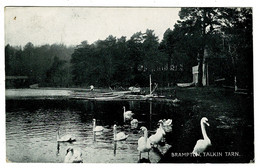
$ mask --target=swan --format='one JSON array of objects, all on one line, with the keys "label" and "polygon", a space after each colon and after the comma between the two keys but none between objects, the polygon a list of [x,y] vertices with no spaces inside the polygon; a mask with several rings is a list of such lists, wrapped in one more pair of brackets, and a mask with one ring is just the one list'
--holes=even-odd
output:
[{"label": "swan", "polygon": [[123,112],[124,122],[127,120],[131,120],[133,115],[135,114],[131,111],[126,111],[125,105],[124,107],[123,105],[124,114]]},{"label": "swan", "polygon": [[163,125],[166,126],[170,126],[172,123],[172,119],[166,119],[168,120],[164,119],[163,121]]},{"label": "swan", "polygon": [[166,119],[168,120],[164,119],[163,122],[163,128],[165,132],[171,132],[172,130],[172,119]]},{"label": "swan", "polygon": [[131,129],[136,129],[138,126],[138,120],[137,119],[133,119],[132,121],[131,119],[130,126],[131,124]]},{"label": "swan", "polygon": [[61,137],[60,136],[60,132],[58,128],[57,135],[57,142],[72,142],[76,141],[76,138],[73,136],[69,134],[65,135]]},{"label": "swan", "polygon": [[102,126],[96,126],[96,119],[93,119],[93,139],[95,143],[96,139],[96,135],[101,135],[103,133],[104,127]]},{"label": "swan", "polygon": [[104,128],[103,126],[96,126],[96,119],[93,119],[93,132],[103,132]]},{"label": "swan", "polygon": [[180,100],[178,98],[174,98],[176,99],[172,100],[173,103],[180,103]]},{"label": "swan", "polygon": [[129,135],[127,135],[123,132],[121,132],[117,133],[117,130],[116,123],[113,128],[114,130],[114,140],[117,141],[123,141],[127,139]]},{"label": "swan", "polygon": [[83,163],[82,154],[80,150],[75,149],[71,147],[68,147],[67,151],[65,156],[64,163]]},{"label": "swan", "polygon": [[161,120],[159,120],[159,127],[156,131],[156,133],[150,136],[149,139],[149,140],[152,145],[156,145],[162,140],[164,135],[166,134],[163,128],[163,121]]},{"label": "swan", "polygon": [[196,144],[193,150],[192,154],[194,154],[196,156],[200,156],[200,154],[206,150],[208,146],[211,146],[211,142],[208,136],[207,135],[205,128],[205,124],[206,125],[210,126],[208,122],[208,119],[205,117],[204,116],[201,120],[200,125],[201,123],[201,129],[203,137],[203,139],[199,139]]},{"label": "swan", "polygon": [[146,127],[142,126],[140,129],[144,132],[144,136],[139,138],[138,141],[138,146],[137,150],[139,151],[139,161],[141,158],[141,153],[148,152],[148,160],[149,158],[149,152],[151,149],[150,140],[148,138],[148,132]]}]

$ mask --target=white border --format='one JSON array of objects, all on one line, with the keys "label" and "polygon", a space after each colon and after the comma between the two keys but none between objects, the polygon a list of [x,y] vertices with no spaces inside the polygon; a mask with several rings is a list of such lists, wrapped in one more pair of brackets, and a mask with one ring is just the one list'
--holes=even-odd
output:
[{"label": "white border", "polygon": [[[28,164],[14,164],[5,162],[6,155],[5,148],[5,104],[4,71],[4,7],[7,6],[106,6],[149,7],[217,7],[253,7],[253,25],[254,53],[254,82],[255,110],[255,150],[256,164],[228,164],[227,166],[231,166],[242,167],[246,166],[255,167],[259,162],[258,151],[259,153],[257,142],[259,142],[259,135],[257,129],[259,125],[258,119],[260,110],[258,101],[259,99],[259,81],[258,76],[259,68],[259,50],[260,46],[259,41],[259,20],[260,22],[259,14],[260,8],[256,5],[257,1],[253,0],[185,0],[41,0],[1,0],[0,3],[1,8],[0,9],[0,25],[1,23],[0,32],[0,48],[1,53],[0,58],[1,62],[0,71],[0,87],[1,91],[0,100],[0,105],[1,109],[0,116],[0,123],[1,121],[0,131],[2,136],[0,138],[0,147],[1,151],[0,156],[0,167],[63,167],[71,167],[71,164],[53,164],[45,163],[44,165],[39,163],[35,164],[30,163]],[[73,167],[115,167],[122,167],[120,166],[132,167],[136,166],[141,167],[147,167],[145,166],[154,167],[185,167],[189,166],[202,167],[218,167],[223,165],[221,164],[153,164],[149,165],[145,164],[81,164],[79,165],[73,165]]]}]

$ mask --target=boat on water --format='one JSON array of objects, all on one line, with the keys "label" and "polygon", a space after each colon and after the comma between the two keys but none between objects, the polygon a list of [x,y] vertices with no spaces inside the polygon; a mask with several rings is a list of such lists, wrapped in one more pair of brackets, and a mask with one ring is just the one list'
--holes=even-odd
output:
[{"label": "boat on water", "polygon": [[94,97],[90,97],[86,99],[93,100],[103,100],[101,101],[110,100],[117,99],[123,97],[123,93],[122,95],[112,95],[106,96]]},{"label": "boat on water", "polygon": [[195,84],[194,82],[190,83],[177,83],[178,88],[179,87],[183,87],[183,88],[187,87],[191,87],[196,85]]},{"label": "boat on water", "polygon": [[129,86],[129,90],[133,93],[140,93],[141,92],[141,88],[139,87],[135,87],[131,86],[130,88]]}]

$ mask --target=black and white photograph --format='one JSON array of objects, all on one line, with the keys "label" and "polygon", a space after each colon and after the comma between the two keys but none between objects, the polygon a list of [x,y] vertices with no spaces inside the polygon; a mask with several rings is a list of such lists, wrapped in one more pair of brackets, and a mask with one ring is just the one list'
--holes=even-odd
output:
[{"label": "black and white photograph", "polygon": [[254,51],[253,38],[254,10],[253,6],[199,7],[175,6],[88,6],[19,6],[6,5],[4,9],[4,76],[4,121],[5,151],[4,155],[6,163],[128,163],[136,164],[143,163],[173,164],[178,163],[255,163],[254,72]]}]

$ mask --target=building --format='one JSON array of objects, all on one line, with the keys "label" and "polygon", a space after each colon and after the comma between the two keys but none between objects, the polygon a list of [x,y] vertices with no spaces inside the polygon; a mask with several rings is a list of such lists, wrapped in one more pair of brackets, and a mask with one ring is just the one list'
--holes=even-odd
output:
[{"label": "building", "polygon": [[6,88],[23,88],[28,87],[28,78],[29,80],[28,76],[6,76],[5,80]]},{"label": "building", "polygon": [[[209,84],[209,77],[208,64],[206,63],[204,63],[202,69],[203,74],[202,78],[202,82],[203,86],[208,86]],[[193,66],[192,69],[193,79],[193,83],[196,85],[198,82],[198,64],[197,66]]]}]

